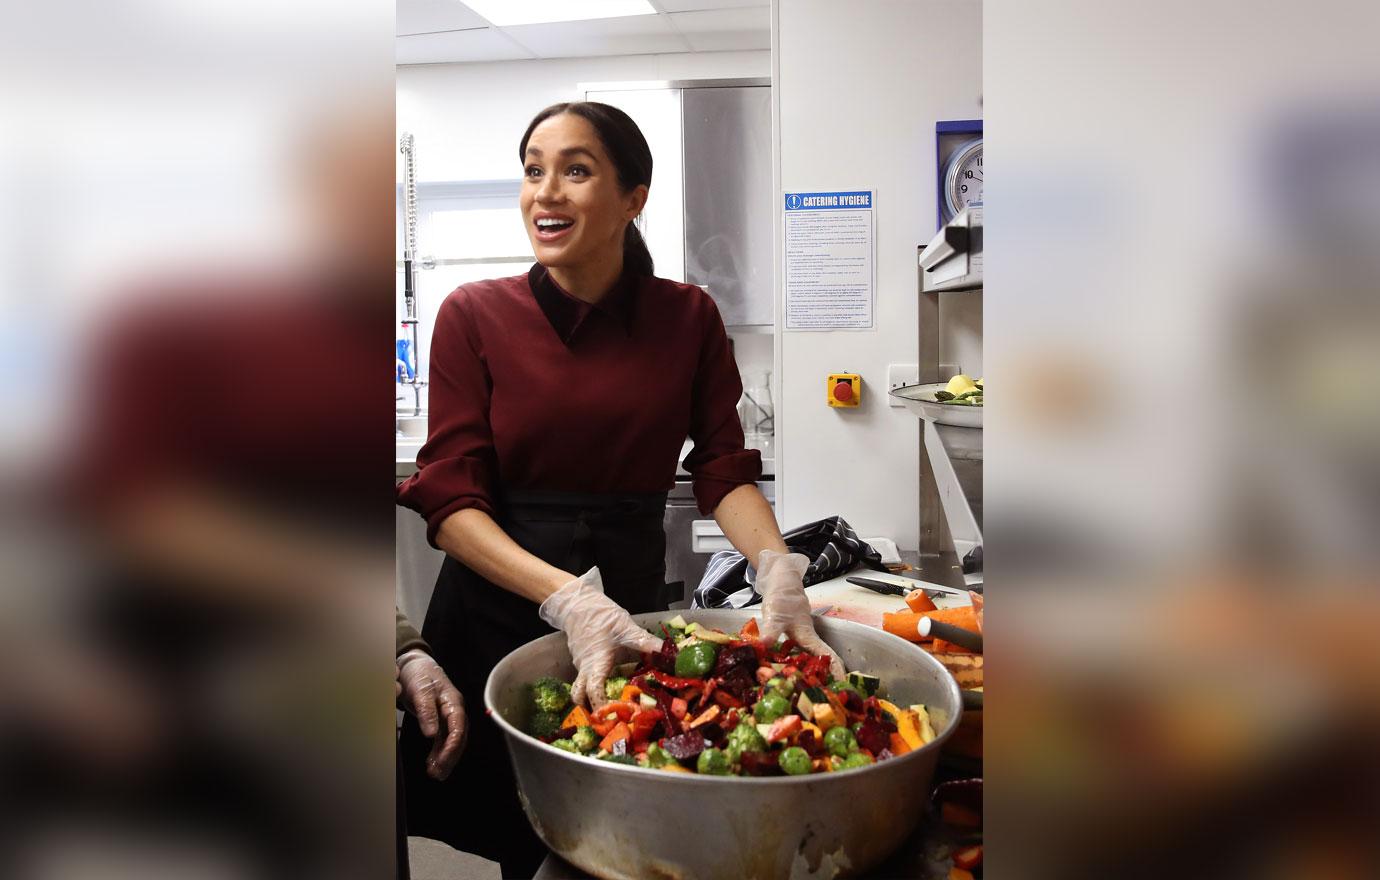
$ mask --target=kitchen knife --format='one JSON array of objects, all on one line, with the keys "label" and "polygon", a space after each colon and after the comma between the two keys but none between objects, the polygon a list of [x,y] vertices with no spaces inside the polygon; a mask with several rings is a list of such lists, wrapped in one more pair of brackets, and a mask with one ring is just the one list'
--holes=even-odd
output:
[{"label": "kitchen knife", "polygon": [[967,597],[967,591],[942,585],[905,578],[897,579],[904,580],[905,584],[894,581],[886,581],[870,578],[850,576],[846,578],[847,582],[854,584],[885,595],[904,596],[912,590],[921,589],[931,592],[945,593]]}]

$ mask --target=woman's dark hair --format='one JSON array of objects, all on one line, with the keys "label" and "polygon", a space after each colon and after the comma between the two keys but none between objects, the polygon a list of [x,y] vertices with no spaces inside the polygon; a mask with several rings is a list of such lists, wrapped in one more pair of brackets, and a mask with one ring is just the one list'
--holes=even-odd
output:
[{"label": "woman's dark hair", "polygon": [[[530,123],[520,142],[519,161],[525,161],[527,144],[536,127],[549,118],[564,113],[577,115],[590,123],[614,165],[620,188],[626,193],[639,185],[650,186],[653,166],[651,151],[638,126],[624,111],[610,105],[596,102],[566,102],[552,105],[539,112]],[[624,269],[642,275],[653,275],[653,261],[641,234],[634,222],[628,222],[624,236]]]}]

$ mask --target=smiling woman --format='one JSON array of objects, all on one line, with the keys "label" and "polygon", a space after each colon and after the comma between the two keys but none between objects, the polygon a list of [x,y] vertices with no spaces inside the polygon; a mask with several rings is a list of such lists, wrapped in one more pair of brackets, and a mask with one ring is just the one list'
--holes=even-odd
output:
[{"label": "smiling woman", "polygon": [[[619,652],[657,650],[661,643],[633,623],[630,613],[663,610],[684,588],[665,584],[665,504],[686,437],[695,445],[685,460],[701,514],[712,514],[735,548],[758,564],[765,636],[785,632],[812,653],[829,652],[814,632],[801,577],[809,560],[788,554],[770,507],[756,487],[762,464],[757,450],[747,450],[735,407],[743,390],[722,318],[704,289],[652,276],[653,262],[634,222],[646,204],[652,173],[652,152],[632,119],[613,106],[584,102],[549,106],[530,123],[520,142],[520,215],[537,260],[525,275],[463,284],[449,295],[437,315],[431,359],[431,411],[428,440],[417,455],[418,472],[398,488],[398,501],[426,518],[428,539],[446,554],[421,633],[469,706],[480,706],[488,673],[514,649],[557,628],[564,632],[578,672],[572,697],[592,707],[605,701],[605,681]],[[402,745],[409,830],[503,862],[504,876],[530,876],[544,852],[523,815],[501,733],[491,720],[477,716],[467,752],[445,783],[424,774],[429,744],[413,720],[405,722]],[[483,811],[473,810],[476,791],[486,798]]]}]

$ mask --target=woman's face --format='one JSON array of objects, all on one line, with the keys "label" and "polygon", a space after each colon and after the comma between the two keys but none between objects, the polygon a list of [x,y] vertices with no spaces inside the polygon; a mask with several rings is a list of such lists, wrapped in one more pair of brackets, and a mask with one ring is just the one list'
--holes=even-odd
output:
[{"label": "woman's face", "polygon": [[647,187],[639,186],[626,194],[620,190],[616,170],[590,122],[576,115],[563,112],[545,120],[533,131],[527,143],[520,205],[537,261],[548,268],[574,269],[596,262],[621,259],[625,225],[637,216],[645,202]]}]

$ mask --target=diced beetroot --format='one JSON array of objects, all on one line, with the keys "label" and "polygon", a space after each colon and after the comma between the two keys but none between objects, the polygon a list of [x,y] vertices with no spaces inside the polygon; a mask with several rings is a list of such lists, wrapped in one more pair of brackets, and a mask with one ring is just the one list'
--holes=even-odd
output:
[{"label": "diced beetroot", "polygon": [[575,726],[561,728],[556,734],[551,737],[552,741],[559,739],[569,738],[573,737],[577,729]]},{"label": "diced beetroot", "polygon": [[860,714],[864,714],[865,710],[865,706],[863,698],[855,691],[848,689],[844,689],[838,692],[845,709],[851,713]]},{"label": "diced beetroot", "polygon": [[773,751],[765,752],[744,752],[740,759],[740,763],[745,773],[755,776],[762,776],[781,775],[782,772],[779,767],[777,753]]},{"label": "diced beetroot", "polygon": [[727,691],[742,704],[747,704],[754,695],[757,687],[747,666],[739,666],[730,671],[719,683],[716,695],[721,692]]},{"label": "diced beetroot", "polygon": [[668,738],[662,742],[662,746],[668,754],[679,761],[695,760],[707,745],[705,738],[699,732],[691,732]]},{"label": "diced beetroot", "polygon": [[720,651],[712,675],[717,676],[724,676],[731,670],[741,665],[755,666],[757,658],[755,650],[746,644],[735,647],[731,646]]},{"label": "diced beetroot", "polygon": [[655,654],[651,656],[651,663],[656,669],[674,676],[675,668],[675,663],[678,652],[674,639],[666,638],[663,642],[660,650]]},{"label": "diced beetroot", "polygon": [[890,742],[888,732],[877,722],[869,720],[863,722],[856,735],[860,746],[875,755],[885,749],[889,749]]},{"label": "diced beetroot", "polygon": [[805,729],[797,736],[795,744],[803,749],[813,758],[820,757],[826,754],[827,750],[821,738],[816,736],[813,730]]}]

